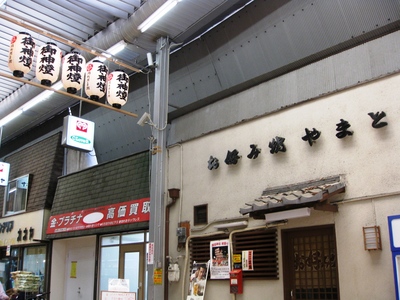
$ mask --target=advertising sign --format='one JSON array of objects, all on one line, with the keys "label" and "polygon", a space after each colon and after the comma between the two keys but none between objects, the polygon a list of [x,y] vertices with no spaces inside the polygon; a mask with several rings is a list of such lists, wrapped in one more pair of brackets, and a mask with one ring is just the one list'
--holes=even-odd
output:
[{"label": "advertising sign", "polygon": [[94,132],[95,123],[84,119],[69,115],[64,118],[63,130],[62,137],[62,145],[64,146],[73,148],[89,152],[93,150]]},{"label": "advertising sign", "polygon": [[4,162],[0,162],[0,186],[7,186],[8,184],[9,176],[10,164]]},{"label": "advertising sign", "polygon": [[135,200],[94,208],[51,216],[49,220],[46,233],[50,234],[73,231],[79,230],[92,229],[111,226],[122,225],[140,222],[149,221],[150,217],[150,198],[144,198]]}]

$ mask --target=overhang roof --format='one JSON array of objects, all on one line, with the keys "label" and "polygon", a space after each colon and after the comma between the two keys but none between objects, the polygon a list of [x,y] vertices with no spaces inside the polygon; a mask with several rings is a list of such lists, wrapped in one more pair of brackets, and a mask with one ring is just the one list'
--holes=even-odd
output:
[{"label": "overhang roof", "polygon": [[337,206],[333,202],[338,201],[332,197],[345,191],[345,184],[340,176],[334,176],[300,183],[265,189],[260,197],[249,203],[245,203],[246,207],[240,209],[240,213],[244,215],[247,214],[256,219],[264,219],[264,214],[280,211],[303,207],[312,207],[318,210],[337,211]]}]

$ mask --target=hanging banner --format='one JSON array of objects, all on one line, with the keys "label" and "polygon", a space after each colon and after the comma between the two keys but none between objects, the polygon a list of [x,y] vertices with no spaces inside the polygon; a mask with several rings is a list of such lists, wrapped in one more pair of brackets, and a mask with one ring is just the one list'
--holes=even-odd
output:
[{"label": "hanging banner", "polygon": [[150,217],[150,198],[144,198],[135,200],[94,208],[51,216],[48,223],[46,233],[50,234],[73,231],[120,225],[149,221]]},{"label": "hanging banner", "polygon": [[189,288],[188,295],[186,299],[187,300],[203,300],[205,295],[206,286],[208,275],[209,266],[210,262],[198,263],[194,262],[189,280]]},{"label": "hanging banner", "polygon": [[229,240],[221,240],[217,241],[210,241],[210,254],[211,258],[210,275],[210,279],[229,279],[230,263],[230,259],[229,252],[230,254],[229,244]]},{"label": "hanging banner", "polygon": [[8,185],[9,175],[10,168],[10,164],[4,162],[0,162],[0,186],[6,186]]}]

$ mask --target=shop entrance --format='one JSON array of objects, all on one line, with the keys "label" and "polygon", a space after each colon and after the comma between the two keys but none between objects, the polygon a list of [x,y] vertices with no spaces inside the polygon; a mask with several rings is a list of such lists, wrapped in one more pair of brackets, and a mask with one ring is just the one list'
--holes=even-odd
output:
[{"label": "shop entrance", "polygon": [[311,300],[330,299],[334,299],[339,300],[339,295],[337,257],[334,226],[324,226],[320,227],[313,227],[282,231],[283,270],[284,278],[284,300],[307,299]]}]

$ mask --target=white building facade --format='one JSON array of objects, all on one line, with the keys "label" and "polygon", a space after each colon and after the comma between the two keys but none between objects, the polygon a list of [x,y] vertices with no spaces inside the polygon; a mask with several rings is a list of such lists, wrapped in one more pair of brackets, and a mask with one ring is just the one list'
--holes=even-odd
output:
[{"label": "white building facade", "polygon": [[[180,281],[168,283],[169,299],[186,299],[192,258],[196,257],[190,246],[197,238],[223,233],[224,229],[216,229],[214,225],[246,220],[244,227],[234,228],[235,233],[246,232],[251,235],[253,229],[268,228],[277,232],[276,255],[278,275],[271,279],[246,279],[246,274],[253,271],[243,271],[243,294],[230,293],[230,279],[207,280],[205,299],[395,299],[396,292],[391,249],[388,216],[400,215],[399,194],[400,188],[398,164],[398,151],[400,144],[399,96],[400,84],[399,66],[393,54],[400,50],[398,43],[400,32],[395,32],[384,37],[335,55],[274,79],[174,120],[171,127],[168,154],[168,188],[181,188],[179,203],[170,208],[170,221],[169,256],[179,264],[181,271]],[[328,227],[333,237],[332,251],[318,259],[323,265],[318,267],[306,260],[317,253],[307,242],[301,242],[287,255],[288,237],[299,232],[311,232]],[[290,202],[273,197],[273,190],[293,192],[297,184],[305,183],[304,188],[311,188],[317,181],[335,177],[335,184],[341,184],[342,189],[326,193],[326,199],[316,198],[310,202],[294,195],[297,204],[292,206],[284,205]],[[264,218],[252,218],[280,210],[287,212],[300,207],[310,207],[310,216],[269,223]],[[379,227],[381,250],[365,250],[363,227]],[[190,226],[189,243],[179,248],[177,237],[173,234],[175,225],[186,221]],[[204,130],[189,135],[182,128],[190,128],[190,122],[202,123]],[[224,127],[219,124],[218,114],[225,114],[237,119]],[[264,101],[283,103],[280,108],[270,112],[263,109]],[[362,82],[357,78],[359,70],[371,69],[371,78]],[[303,268],[318,274],[304,279],[297,271]],[[206,212],[206,222],[196,222],[198,207],[202,207],[202,218]],[[260,106],[260,113],[242,117],[245,112]],[[230,239],[232,230],[226,233],[233,250],[236,242]],[[251,156],[252,146],[260,151],[257,157]],[[348,78],[353,78],[355,83],[341,86]],[[235,153],[233,161],[229,161],[228,152]],[[218,169],[209,164],[218,159]],[[316,209],[319,202],[325,205],[322,210]],[[224,128],[216,130],[212,128],[213,124]],[[298,102],[285,107],[286,102]],[[382,71],[390,65],[391,71]],[[304,258],[296,261],[300,255]],[[334,260],[336,265],[329,265]]]}]

